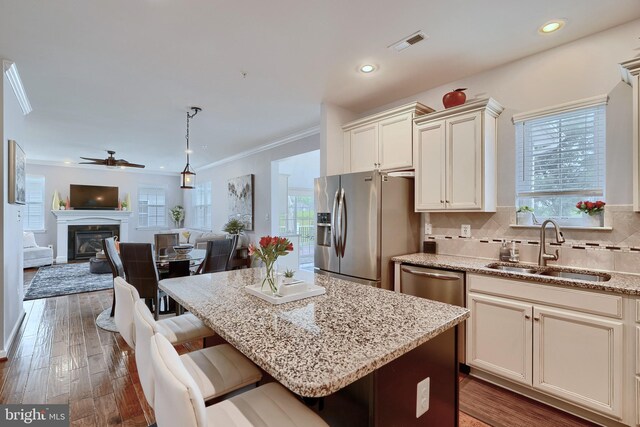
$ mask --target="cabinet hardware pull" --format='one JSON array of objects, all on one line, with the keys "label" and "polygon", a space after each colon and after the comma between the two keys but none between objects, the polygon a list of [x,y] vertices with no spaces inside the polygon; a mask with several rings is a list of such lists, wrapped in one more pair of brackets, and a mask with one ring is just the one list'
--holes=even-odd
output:
[{"label": "cabinet hardware pull", "polygon": [[530,319],[530,315],[525,315],[525,319]]},{"label": "cabinet hardware pull", "polygon": [[535,322],[536,321],[539,321],[540,319],[538,317],[534,317]]},{"label": "cabinet hardware pull", "polygon": [[440,203],[444,203],[444,200],[440,200]]},{"label": "cabinet hardware pull", "polygon": [[446,200],[446,203],[450,203],[450,201],[448,200]]}]

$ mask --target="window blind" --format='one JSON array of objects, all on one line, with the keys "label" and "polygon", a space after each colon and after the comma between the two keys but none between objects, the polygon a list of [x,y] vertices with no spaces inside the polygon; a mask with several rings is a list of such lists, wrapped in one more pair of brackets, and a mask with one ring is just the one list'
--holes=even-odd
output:
[{"label": "window blind", "polygon": [[26,202],[24,212],[24,229],[32,231],[45,229],[45,180],[44,176],[27,175],[26,180],[26,186],[25,190]]},{"label": "window blind", "polygon": [[596,105],[588,107],[537,118],[516,123],[516,189],[518,197],[554,196],[603,196],[605,187],[606,105]]},{"label": "window blind", "polygon": [[166,201],[165,190],[161,188],[140,188],[138,192],[138,207],[139,227],[165,227],[167,214],[166,211]]},{"label": "window blind", "polygon": [[207,229],[211,228],[212,218],[212,199],[211,188],[212,190],[211,181],[197,184],[194,197],[194,221],[193,226],[196,228]]}]

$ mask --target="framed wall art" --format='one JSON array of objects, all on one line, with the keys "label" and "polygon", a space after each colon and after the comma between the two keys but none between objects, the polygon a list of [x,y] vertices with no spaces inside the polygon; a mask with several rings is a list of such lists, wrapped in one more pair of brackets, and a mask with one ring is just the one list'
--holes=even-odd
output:
[{"label": "framed wall art", "polygon": [[253,210],[254,196],[254,174],[246,175],[234,178],[228,180],[228,219],[237,219],[244,223],[246,231],[254,231],[254,214]]},{"label": "framed wall art", "polygon": [[26,202],[26,157],[24,152],[20,146],[13,140],[9,140],[8,154],[9,156],[9,189],[9,203],[24,205]]}]

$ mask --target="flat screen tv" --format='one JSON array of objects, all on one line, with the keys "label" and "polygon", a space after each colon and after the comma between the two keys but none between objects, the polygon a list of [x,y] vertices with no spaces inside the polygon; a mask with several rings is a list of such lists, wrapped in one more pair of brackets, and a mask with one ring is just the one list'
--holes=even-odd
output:
[{"label": "flat screen tv", "polygon": [[112,210],[117,209],[118,205],[118,187],[97,186],[87,185],[80,185],[70,184],[70,205],[73,209],[80,210],[89,210],[93,209]]}]

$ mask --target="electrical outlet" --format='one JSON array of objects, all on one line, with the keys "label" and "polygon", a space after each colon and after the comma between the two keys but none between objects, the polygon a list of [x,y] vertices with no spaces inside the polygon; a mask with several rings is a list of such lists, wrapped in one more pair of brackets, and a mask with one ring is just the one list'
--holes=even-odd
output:
[{"label": "electrical outlet", "polygon": [[464,225],[461,225],[461,236],[463,237],[470,238],[471,236],[471,226],[466,224],[462,224]]},{"label": "electrical outlet", "polygon": [[416,418],[418,418],[429,410],[429,401],[430,381],[430,377],[428,377],[423,380],[417,384],[417,389],[416,412]]},{"label": "electrical outlet", "polygon": [[432,224],[430,223],[425,223],[424,234],[427,235],[431,235],[432,233]]}]

